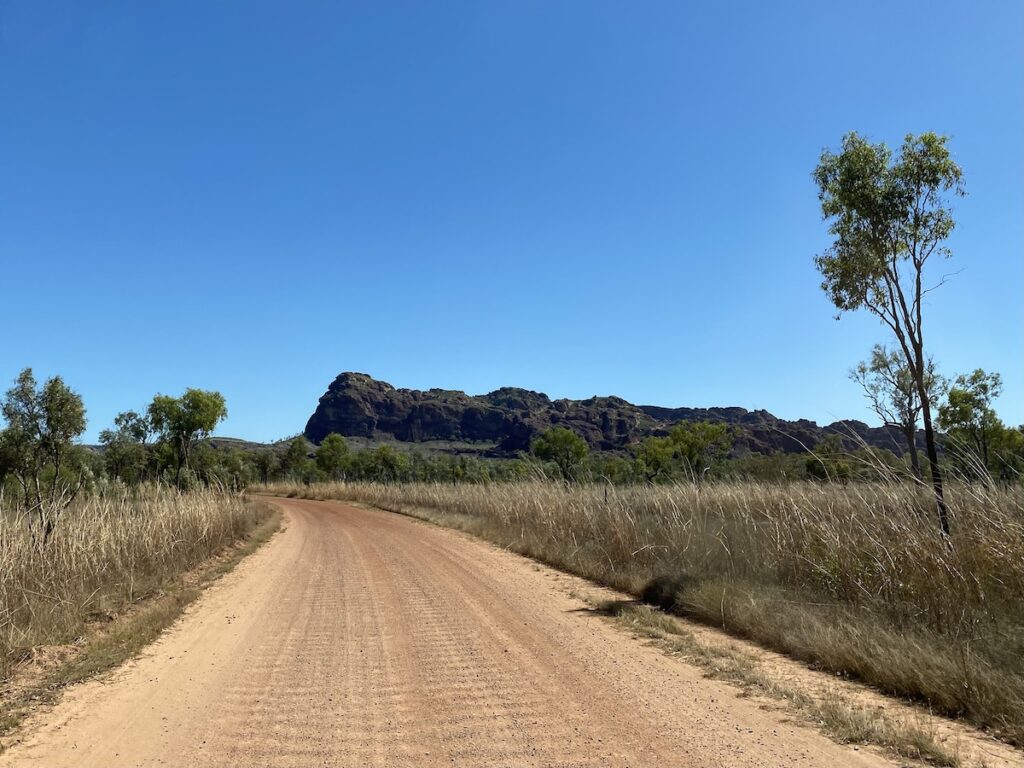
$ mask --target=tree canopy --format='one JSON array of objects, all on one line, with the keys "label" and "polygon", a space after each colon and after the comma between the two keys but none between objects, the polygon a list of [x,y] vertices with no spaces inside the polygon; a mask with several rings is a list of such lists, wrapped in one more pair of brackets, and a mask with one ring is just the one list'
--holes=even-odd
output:
[{"label": "tree canopy", "polygon": [[563,427],[554,427],[538,435],[531,444],[531,453],[543,461],[551,461],[556,465],[563,480],[568,481],[576,480],[576,471],[578,467],[588,456],[589,450],[587,443],[581,437],[571,430]]},{"label": "tree canopy", "polygon": [[128,483],[138,482],[146,475],[148,454],[147,449],[147,442],[152,430],[149,420],[145,415],[141,415],[134,411],[127,411],[118,414],[114,420],[114,428],[101,430],[99,437],[100,442],[104,447],[104,459],[109,471],[115,478]]},{"label": "tree canopy", "polygon": [[31,368],[25,368],[3,398],[0,409],[8,426],[0,433],[0,473],[15,476],[20,491],[19,500],[24,506],[27,516],[36,523],[43,543],[48,539],[61,512],[71,503],[82,487],[84,480],[82,468],[75,460],[72,443],[84,432],[86,425],[85,408],[81,397],[69,388],[59,376],[50,378],[39,388]]},{"label": "tree canopy", "polygon": [[884,143],[872,144],[855,132],[845,135],[839,153],[825,149],[814,172],[822,213],[834,238],[832,245],[814,260],[823,278],[822,288],[840,313],[867,308],[894,334],[920,398],[931,477],[942,533],[949,534],[949,524],[931,412],[931,397],[926,383],[927,357],[924,350],[923,297],[943,283],[945,277],[926,285],[925,266],[933,257],[947,258],[952,254],[945,243],[955,225],[947,196],[964,194],[962,170],[950,156],[946,137],[930,132],[907,136],[895,157]]},{"label": "tree canopy", "polygon": [[[915,379],[901,351],[888,349],[885,345],[875,344],[868,360],[860,362],[850,373],[850,378],[860,385],[873,410],[885,425],[900,429],[906,444],[913,474],[918,479],[922,479],[917,444],[917,432],[922,406]],[[945,380],[937,373],[934,361],[928,358],[925,371],[925,385],[933,401],[940,397],[946,387]]]},{"label": "tree canopy", "polygon": [[947,449],[967,474],[974,476],[985,473],[994,467],[993,446],[997,444],[1005,427],[994,411],[991,402],[1001,394],[1002,382],[999,373],[987,373],[981,369],[977,369],[970,374],[957,376],[949,390],[946,403],[939,408],[939,420],[947,435]]},{"label": "tree canopy", "polygon": [[343,436],[336,433],[331,433],[324,438],[316,452],[316,462],[318,467],[328,478],[337,480],[344,476],[347,461],[349,454],[348,446]]},{"label": "tree canopy", "polygon": [[182,470],[188,467],[191,454],[196,443],[210,434],[227,415],[225,400],[219,392],[196,389],[189,389],[179,398],[159,394],[154,398],[147,411],[151,427],[174,449],[176,472],[175,480],[180,484]]}]

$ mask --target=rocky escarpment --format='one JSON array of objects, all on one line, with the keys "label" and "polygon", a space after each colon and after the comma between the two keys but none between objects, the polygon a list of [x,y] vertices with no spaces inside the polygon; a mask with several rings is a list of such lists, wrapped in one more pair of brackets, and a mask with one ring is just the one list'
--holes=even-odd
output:
[{"label": "rocky escarpment", "polygon": [[722,422],[737,426],[734,453],[800,452],[814,446],[828,433],[838,433],[851,448],[860,442],[901,452],[904,447],[902,436],[894,429],[871,427],[859,421],[837,422],[823,427],[809,420],[785,421],[764,410],[750,411],[737,407],[715,408],[672,408],[634,405],[618,397],[594,397],[584,400],[552,399],[542,393],[507,386],[484,395],[472,396],[460,391],[433,389],[424,391],[398,388],[363,373],[346,372],[331,383],[305,428],[305,436],[316,444],[332,432],[352,437],[393,439],[413,443],[436,441],[479,443],[489,454],[509,456],[528,449],[533,436],[553,426],[566,426],[581,435],[594,450],[617,451],[650,435],[666,434],[674,423],[698,421]]}]

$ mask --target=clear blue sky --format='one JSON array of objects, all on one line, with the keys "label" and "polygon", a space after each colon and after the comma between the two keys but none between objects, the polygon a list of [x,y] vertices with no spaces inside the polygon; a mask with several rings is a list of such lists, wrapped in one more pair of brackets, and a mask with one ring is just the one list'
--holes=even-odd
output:
[{"label": "clear blue sky", "polygon": [[976,2],[393,2],[61,2],[0,0],[0,313],[0,384],[32,365],[40,377],[59,373],[86,398],[92,440],[120,409],[143,408],[156,391],[175,395],[188,386],[220,389],[231,413],[219,433],[266,441],[299,432],[327,385],[340,370],[361,370],[400,386],[460,388],[474,394],[513,384],[568,398],[613,393],[642,404],[765,408],[783,417],[871,419],[846,371],[885,335],[869,315],[833,319],[811,259],[828,244],[810,175],[820,152],[851,129],[896,144],[906,132],[948,132],[971,194],[957,203],[953,269],[964,269],[927,305],[927,343],[947,375],[979,367],[1004,374],[1003,418],[1024,422],[1024,6],[1019,0]]}]

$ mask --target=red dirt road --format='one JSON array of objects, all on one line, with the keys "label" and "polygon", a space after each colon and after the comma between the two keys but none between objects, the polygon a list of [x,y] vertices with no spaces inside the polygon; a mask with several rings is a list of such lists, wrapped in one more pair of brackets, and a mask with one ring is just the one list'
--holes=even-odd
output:
[{"label": "red dirt road", "polygon": [[781,713],[764,710],[728,685],[705,679],[699,672],[611,626],[567,593],[578,581],[471,538],[397,515],[327,502],[282,500],[286,529],[206,592],[178,623],[140,657],[107,677],[68,690],[58,705],[27,723],[24,740],[0,756],[2,766],[453,766],[862,766],[891,765],[876,754],[836,745],[811,729],[787,722]]}]

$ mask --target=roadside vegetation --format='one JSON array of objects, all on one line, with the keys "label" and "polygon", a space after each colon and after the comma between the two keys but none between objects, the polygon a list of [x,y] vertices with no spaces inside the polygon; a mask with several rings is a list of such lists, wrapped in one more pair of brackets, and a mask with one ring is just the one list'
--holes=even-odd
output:
[{"label": "roadside vegetation", "polygon": [[956,767],[965,764],[957,744],[951,749],[939,740],[924,718],[911,710],[911,716],[896,716],[882,708],[848,698],[833,689],[819,690],[809,689],[770,671],[749,651],[737,647],[704,642],[682,624],[655,608],[644,605],[624,604],[620,601],[601,601],[587,595],[577,595],[615,623],[640,636],[648,639],[667,653],[701,668],[708,677],[729,682],[741,688],[745,695],[756,695],[785,702],[802,715],[818,725],[836,741],[847,744],[872,744],[880,746],[899,757],[922,760],[935,765]]},{"label": "roadside vegetation", "polygon": [[237,495],[230,495],[211,489],[200,489],[184,494],[165,486],[148,486],[111,495],[89,495],[66,510],[46,546],[40,546],[22,519],[5,509],[0,521],[0,672],[5,674],[12,664],[41,646],[66,644],[81,636],[90,622],[106,622],[148,598],[159,594],[183,574],[241,539],[267,517],[267,512],[248,503]]},{"label": "roadside vegetation", "polygon": [[1024,489],[954,483],[947,490],[952,531],[948,540],[936,534],[930,490],[911,483],[793,483],[788,485],[742,482],[615,487],[537,481],[499,484],[367,484],[271,485],[264,492],[308,498],[358,501],[456,527],[556,567],[637,596],[682,615],[719,627],[831,671],[860,679],[888,693],[927,702],[935,711],[963,717],[1017,744],[1024,744]]},{"label": "roadside vegetation", "polygon": [[[182,579],[194,569],[244,543],[273,518],[271,509],[248,502],[224,483],[202,481],[193,468],[198,445],[227,412],[220,394],[189,389],[181,398],[158,395],[144,417],[132,411],[119,415],[113,429],[103,431],[104,453],[92,452],[76,442],[87,426],[83,399],[56,376],[39,385],[30,369],[25,369],[0,401],[5,426],[0,431],[0,680],[5,680],[19,661],[32,660],[41,648],[59,646],[86,647],[88,640],[119,617],[144,612],[149,600],[173,593],[181,598]],[[160,621],[145,621],[126,634],[123,627],[114,630],[119,651],[100,654],[105,658],[124,658],[120,651],[138,648],[130,638],[152,637],[143,627],[163,626]],[[164,601],[154,616],[173,617],[173,605],[188,601]],[[89,664],[96,667],[98,656],[93,652]]]}]

